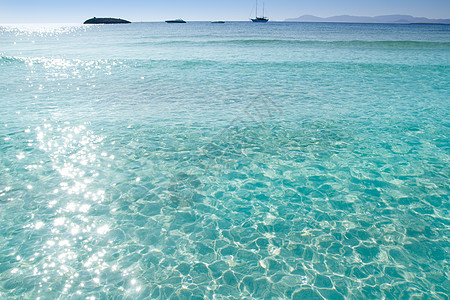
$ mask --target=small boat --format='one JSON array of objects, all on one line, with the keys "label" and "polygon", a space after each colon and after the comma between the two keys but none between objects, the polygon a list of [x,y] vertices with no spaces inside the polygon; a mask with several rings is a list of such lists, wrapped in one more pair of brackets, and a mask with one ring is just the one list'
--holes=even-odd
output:
[{"label": "small boat", "polygon": [[255,19],[251,19],[253,23],[254,22],[258,22],[265,23],[269,21],[269,19],[265,17],[256,17]]},{"label": "small boat", "polygon": [[167,20],[164,22],[169,23],[185,23],[187,22],[181,19],[176,19],[174,20]]},{"label": "small boat", "polygon": [[261,23],[265,23],[269,21],[269,19],[268,18],[264,16],[264,2],[263,5],[263,15],[262,17],[258,17],[258,1],[256,0],[256,9],[255,18],[250,20],[253,22]]},{"label": "small boat", "polygon": [[224,21],[211,21],[211,23],[218,24],[222,24],[226,22]]}]

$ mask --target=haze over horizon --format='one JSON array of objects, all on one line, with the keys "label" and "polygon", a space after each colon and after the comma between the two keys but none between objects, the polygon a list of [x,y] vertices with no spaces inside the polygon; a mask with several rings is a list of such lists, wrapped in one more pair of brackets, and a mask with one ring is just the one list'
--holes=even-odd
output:
[{"label": "haze over horizon", "polygon": [[[174,18],[182,18],[189,21],[227,20],[232,21],[247,20],[255,14],[255,0],[242,1],[232,0],[225,2],[212,2],[204,0],[194,0],[188,3],[177,0],[169,0],[164,2],[137,0],[120,1],[112,0],[86,1],[88,0],[70,1],[43,0],[38,2],[29,0],[17,1],[10,1],[0,0],[0,24],[5,23],[80,23],[87,19],[95,16],[100,17],[121,17],[135,22],[144,21],[161,21]],[[338,15],[371,16],[402,14],[435,19],[445,19],[450,18],[450,1],[444,0],[431,0],[427,1],[415,0],[381,0],[377,2],[370,1],[344,0],[337,3],[331,0],[320,0],[313,2],[289,0],[269,1],[260,1],[260,14],[262,14],[262,3],[265,2],[265,15],[274,21],[280,21],[290,18],[294,18],[304,15],[312,15],[320,17],[329,17]]]}]

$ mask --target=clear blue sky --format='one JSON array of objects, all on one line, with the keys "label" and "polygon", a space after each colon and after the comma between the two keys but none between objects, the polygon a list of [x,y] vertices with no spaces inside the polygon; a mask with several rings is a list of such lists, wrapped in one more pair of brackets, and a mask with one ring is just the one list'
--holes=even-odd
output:
[{"label": "clear blue sky", "polygon": [[[134,21],[160,21],[173,18],[182,18],[189,21],[202,20],[246,20],[254,14],[255,0],[229,0],[225,1],[203,0],[184,1],[180,0],[120,0],[81,0],[77,1],[69,0],[0,0],[0,23],[47,22],[62,22],[79,23],[88,18],[95,16],[99,17],[104,16],[125,18]],[[420,17],[437,18],[450,18],[450,0],[333,0],[308,0],[259,0],[260,6],[265,2],[266,14],[271,20],[282,20],[308,14],[324,17],[345,14],[363,16],[372,16],[390,14],[408,14]]]}]

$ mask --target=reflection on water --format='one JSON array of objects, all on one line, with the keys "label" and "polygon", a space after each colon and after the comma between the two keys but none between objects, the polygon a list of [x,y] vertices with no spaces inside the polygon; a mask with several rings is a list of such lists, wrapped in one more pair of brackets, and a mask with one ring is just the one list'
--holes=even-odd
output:
[{"label": "reflection on water", "polygon": [[[43,168],[51,169],[50,174],[41,174],[40,181],[45,182],[48,176],[52,176],[50,184],[52,192],[47,194],[45,199],[39,200],[39,210],[33,211],[30,222],[23,227],[31,236],[30,243],[26,247],[31,253],[20,259],[21,267],[12,269],[12,273],[32,274],[33,282],[37,280],[38,287],[37,294],[46,297],[53,294],[75,294],[84,295],[83,290],[101,286],[105,274],[109,275],[114,272],[120,273],[117,266],[110,264],[104,257],[114,245],[112,240],[108,239],[107,235],[114,223],[105,215],[100,217],[96,215],[105,199],[105,191],[96,187],[95,182],[103,165],[115,158],[102,154],[97,155],[98,149],[101,145],[104,137],[94,135],[91,131],[87,130],[86,125],[72,126],[68,123],[60,124],[53,124],[47,122],[40,126],[35,128],[34,132],[27,130],[27,135],[35,134],[35,140],[29,140],[49,158],[45,163],[41,161],[41,166],[35,170]],[[37,185],[34,190],[39,190],[43,186]],[[123,274],[124,278],[129,278],[129,274]],[[27,201],[37,201],[32,197]],[[36,288],[31,285],[23,288]],[[42,193],[49,192],[43,189]]]},{"label": "reflection on water", "polygon": [[[74,295],[99,297],[122,294],[128,297],[158,297],[229,294],[241,297],[282,297],[289,293],[294,297],[307,297],[319,294],[327,298],[358,297],[370,292],[373,297],[389,292],[393,295],[405,295],[405,286],[418,285],[408,295],[421,295],[420,289],[431,280],[446,280],[440,269],[445,260],[445,249],[432,241],[441,235],[438,223],[445,213],[445,206],[434,205],[433,210],[426,209],[433,197],[420,200],[406,197],[412,184],[418,189],[425,189],[430,196],[439,192],[439,187],[422,176],[431,170],[422,166],[419,173],[401,161],[376,166],[378,153],[364,159],[354,148],[353,135],[340,134],[334,125],[319,122],[314,137],[308,141],[309,132],[270,128],[254,127],[261,140],[247,139],[245,127],[231,135],[225,144],[220,135],[212,135],[205,143],[212,152],[205,156],[204,148],[191,144],[183,160],[169,152],[146,152],[146,142],[159,132],[136,131],[133,139],[143,141],[130,145],[130,137],[123,137],[120,146],[106,135],[95,135],[90,124],[76,125],[46,121],[43,125],[26,132],[27,140],[40,150],[39,167],[28,169],[40,178],[28,192],[20,195],[35,203],[33,208],[20,208],[32,215],[14,234],[28,236],[27,241],[19,243],[3,256],[13,258],[8,274],[16,279],[21,278],[20,283],[9,282],[9,290],[32,295]],[[166,147],[179,145],[180,132],[165,142]],[[386,147],[385,158],[396,153],[391,147]],[[25,152],[16,159],[21,162],[30,158]],[[143,161],[135,152],[140,150],[147,159]],[[328,156],[326,160],[316,160],[317,155]],[[403,165],[407,168],[410,178],[405,177]],[[422,276],[423,284],[417,284],[417,276]],[[6,196],[13,188],[2,189]],[[423,268],[429,259],[435,263]],[[292,155],[304,158],[292,160]],[[388,284],[393,280],[397,282],[396,286]],[[366,147],[361,153],[370,153]]]}]

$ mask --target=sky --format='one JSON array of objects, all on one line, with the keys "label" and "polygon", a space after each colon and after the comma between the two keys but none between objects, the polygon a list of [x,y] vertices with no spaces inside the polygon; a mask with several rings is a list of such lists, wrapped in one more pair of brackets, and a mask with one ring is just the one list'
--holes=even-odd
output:
[{"label": "sky", "polygon": [[[91,17],[117,17],[136,22],[145,21],[162,21],[167,19],[182,18],[188,21],[198,21],[223,20],[232,21],[247,20],[255,15],[255,0],[229,0],[225,1],[209,0],[158,0],[77,0],[0,0],[0,24],[5,23],[80,23]],[[392,14],[406,14],[419,17],[438,18],[450,18],[450,0],[316,0],[312,1],[300,0],[259,0],[259,6],[261,10],[263,1],[265,5],[265,15],[271,19],[281,21],[285,19],[298,17],[305,14],[326,17],[338,15],[372,16]]]}]

